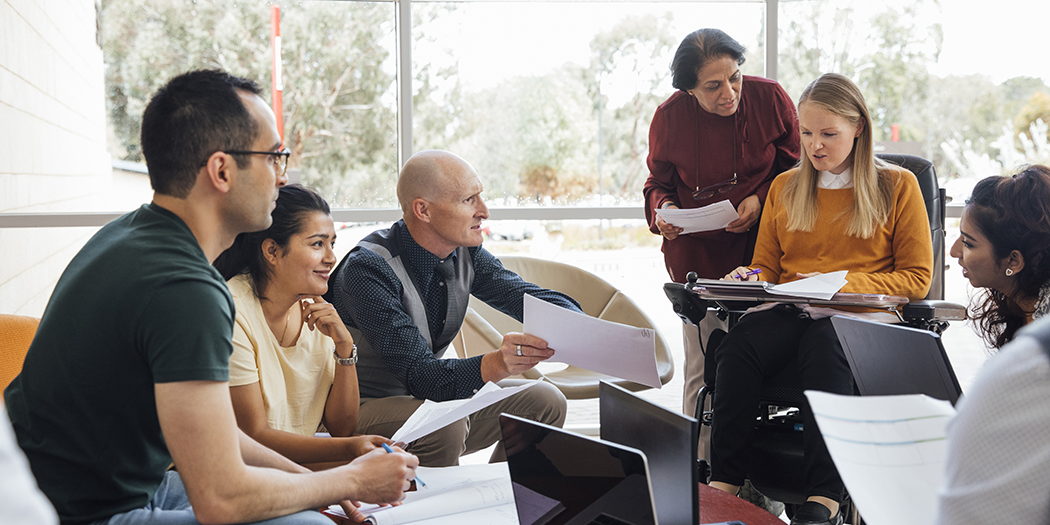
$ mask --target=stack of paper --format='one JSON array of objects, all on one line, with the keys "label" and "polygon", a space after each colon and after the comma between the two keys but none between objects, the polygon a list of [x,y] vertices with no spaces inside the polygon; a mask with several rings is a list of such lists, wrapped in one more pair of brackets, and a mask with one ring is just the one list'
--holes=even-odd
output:
[{"label": "stack of paper", "polygon": [[846,276],[848,272],[844,270],[819,275],[769,287],[767,291],[771,294],[825,300],[829,300],[843,287],[847,284]]},{"label": "stack of paper", "polygon": [[[408,493],[400,506],[363,505],[359,510],[366,515],[368,522],[377,525],[390,525],[406,523],[434,525],[456,525],[480,523],[496,525],[518,525],[518,519],[507,462],[490,464],[437,468],[418,467],[417,474],[427,480],[427,488]],[[338,517],[347,518],[340,505],[333,505],[325,512]]]},{"label": "stack of paper", "polygon": [[676,209],[672,208],[656,210],[657,215],[669,224],[683,229],[682,234],[686,234],[723,229],[730,223],[738,219],[739,215],[727,199],[713,204],[699,208],[685,209]]},{"label": "stack of paper", "polygon": [[501,388],[494,383],[488,382],[473,396],[467,399],[438,402],[426,400],[394,434],[391,439],[396,443],[410,443],[493,404],[535,385],[534,381],[516,387]]},{"label": "stack of paper", "polygon": [[807,395],[821,433],[843,481],[865,522],[871,525],[898,525],[905,516],[908,523],[921,525],[934,522],[937,504],[937,493],[941,484],[947,455],[946,424],[955,412],[950,403],[923,395],[881,396],[845,396],[807,390]]}]

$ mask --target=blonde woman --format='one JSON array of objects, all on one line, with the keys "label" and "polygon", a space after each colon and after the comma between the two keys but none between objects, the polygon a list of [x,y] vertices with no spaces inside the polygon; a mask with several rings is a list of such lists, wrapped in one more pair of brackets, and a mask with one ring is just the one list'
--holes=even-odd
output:
[{"label": "blonde woman", "polygon": [[[778,176],[772,184],[763,211],[752,266],[736,268],[726,278],[782,283],[827,272],[848,270],[844,292],[888,294],[923,299],[931,283],[933,258],[929,227],[921,191],[913,173],[887,165],[874,158],[871,118],[860,90],[847,77],[827,73],[813,82],[803,93],[798,106],[802,147],[800,166]],[[713,400],[715,413],[712,442],[712,486],[735,494],[747,473],[759,394],[763,381],[796,359],[804,388],[843,394],[854,393],[853,378],[829,316],[843,313],[872,318],[880,314],[846,312],[830,308],[782,304],[764,305],[745,315],[726,337],[716,353],[717,383]],[[843,518],[839,508],[844,488],[807,405],[803,407],[805,454],[805,487],[809,500],[794,513],[792,525],[842,524]],[[748,275],[751,269],[761,269],[761,273]]]}]

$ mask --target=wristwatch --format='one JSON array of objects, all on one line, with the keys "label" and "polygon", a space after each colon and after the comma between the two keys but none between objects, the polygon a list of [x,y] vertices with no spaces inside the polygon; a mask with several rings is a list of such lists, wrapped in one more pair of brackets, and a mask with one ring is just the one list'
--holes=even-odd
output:
[{"label": "wristwatch", "polygon": [[358,361],[358,349],[356,344],[354,344],[352,350],[352,355],[348,358],[341,358],[338,353],[333,349],[333,353],[335,357],[335,360],[338,365],[346,366],[355,365]]}]

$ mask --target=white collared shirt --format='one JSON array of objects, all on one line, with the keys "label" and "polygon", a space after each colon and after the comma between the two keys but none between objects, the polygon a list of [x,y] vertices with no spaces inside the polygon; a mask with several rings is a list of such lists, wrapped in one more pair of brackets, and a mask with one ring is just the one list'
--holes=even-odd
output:
[{"label": "white collared shirt", "polygon": [[836,175],[828,171],[819,171],[819,176],[818,187],[824,189],[837,189],[850,188],[853,186],[851,168],[847,167],[842,173]]}]

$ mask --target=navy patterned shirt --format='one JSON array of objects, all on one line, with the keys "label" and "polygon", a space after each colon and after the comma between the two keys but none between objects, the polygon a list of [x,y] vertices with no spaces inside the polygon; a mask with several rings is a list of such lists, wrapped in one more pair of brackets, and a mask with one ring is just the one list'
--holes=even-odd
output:
[{"label": "navy patterned shirt", "polygon": [[[481,355],[465,359],[437,359],[402,303],[403,285],[383,257],[366,248],[360,247],[348,253],[330,286],[337,289],[331,298],[342,319],[348,326],[359,329],[386,365],[416,398],[438,401],[468,398],[483,385],[481,374]],[[531,284],[507,269],[490,253],[480,246],[467,249],[472,258],[474,277],[470,293],[478,299],[520,321],[523,317],[523,296],[528,294],[548,302],[582,313],[578,303],[568,295]],[[436,266],[441,260],[414,241],[402,219],[390,228],[399,230],[402,256],[407,258],[424,303],[428,320],[434,326],[425,328],[440,333],[446,316],[446,302],[433,297]]]}]

